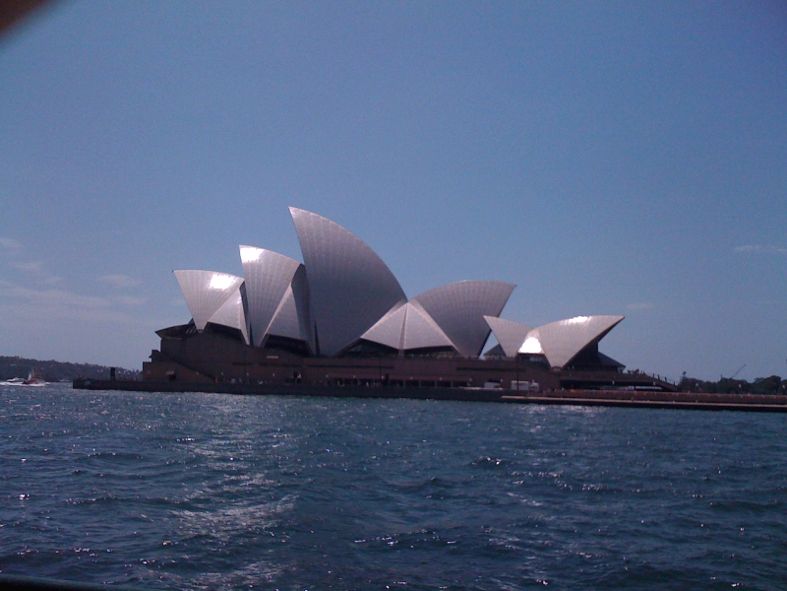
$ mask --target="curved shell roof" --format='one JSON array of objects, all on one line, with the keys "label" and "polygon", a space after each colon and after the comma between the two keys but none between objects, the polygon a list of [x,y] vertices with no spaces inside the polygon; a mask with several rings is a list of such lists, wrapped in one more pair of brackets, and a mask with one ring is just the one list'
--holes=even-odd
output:
[{"label": "curved shell roof", "polygon": [[239,248],[242,265],[244,270],[248,308],[248,314],[251,337],[254,345],[259,347],[263,345],[273,319],[300,263],[291,258],[273,251],[252,246],[241,245]]},{"label": "curved shell roof", "polygon": [[240,330],[246,345],[250,344],[248,327],[244,305],[244,297],[245,288],[242,284],[233,294],[229,296],[216,312],[210,317],[209,322],[226,326]]},{"label": "curved shell roof", "polygon": [[484,319],[492,331],[498,343],[507,357],[515,357],[528,334],[530,328],[523,324],[513,321],[497,317],[489,316],[484,316]]},{"label": "curved shell roof", "polygon": [[478,357],[491,331],[483,316],[498,316],[504,307],[514,288],[513,284],[497,281],[461,281],[434,288],[413,298],[441,328],[461,355],[468,357]]},{"label": "curved shell roof", "polygon": [[272,335],[276,335],[305,341],[312,351],[314,348],[313,337],[311,331],[311,326],[308,296],[308,286],[306,282],[304,266],[300,264],[291,283],[288,287],[275,314],[268,331]]},{"label": "curved shell roof", "polygon": [[456,349],[456,345],[452,342],[435,320],[427,313],[417,301],[412,301],[407,303],[407,312],[405,320],[403,343],[402,348],[406,350],[440,347],[452,347]]},{"label": "curved shell roof", "polygon": [[383,345],[398,350],[402,350],[402,340],[407,309],[407,304],[397,304],[362,335],[363,339]]},{"label": "curved shell roof", "polygon": [[585,348],[596,345],[624,316],[578,316],[531,329],[519,323],[498,318],[515,286],[501,281],[460,281],[429,290],[408,301],[399,283],[386,265],[370,247],[342,226],[317,214],[291,206],[290,211],[299,238],[305,265],[291,258],[263,248],[241,245],[240,252],[245,277],[205,270],[178,270],[174,272],[198,331],[203,331],[208,322],[239,329],[247,344],[264,347],[269,334],[304,341],[312,352],[328,356],[338,355],[361,338],[402,351],[417,349],[451,347],[464,357],[478,357],[492,329],[505,355],[544,354],[552,367],[565,367]]},{"label": "curved shell roof", "polygon": [[243,278],[225,273],[202,270],[174,270],[175,275],[192,316],[197,330],[202,331],[209,320],[229,297],[235,293],[243,282]]},{"label": "curved shell roof", "polygon": [[309,287],[313,320],[316,325],[320,354],[329,356],[337,354],[355,341],[397,303],[406,301],[406,297],[399,283],[386,265],[370,247],[342,226],[320,215],[291,206],[290,211],[293,219],[303,255]]},{"label": "curved shell roof", "polygon": [[564,367],[581,351],[590,344],[601,339],[613,328],[624,319],[622,315],[596,315],[594,316],[579,316],[547,324],[529,331],[525,340],[519,349],[519,353],[530,354],[543,353],[552,367]]},{"label": "curved shell roof", "polygon": [[437,324],[417,302],[412,301],[394,307],[374,325],[362,335],[362,338],[399,350],[407,350],[438,347],[453,347],[454,345]]},{"label": "curved shell roof", "polygon": [[301,338],[301,333],[299,319],[292,286],[289,285],[274,315],[269,328],[269,334],[297,339]]}]

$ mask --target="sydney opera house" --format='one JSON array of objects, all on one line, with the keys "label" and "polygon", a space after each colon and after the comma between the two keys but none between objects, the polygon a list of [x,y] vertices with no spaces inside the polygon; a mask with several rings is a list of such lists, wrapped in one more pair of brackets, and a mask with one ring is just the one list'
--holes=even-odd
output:
[{"label": "sydney opera house", "polygon": [[[577,316],[533,328],[500,316],[515,286],[501,281],[461,281],[440,286],[409,298],[389,268],[370,247],[344,227],[320,215],[293,207],[289,209],[302,250],[303,262],[257,246],[239,246],[243,276],[208,270],[178,270],[174,273],[192,317],[188,323],[159,330],[161,345],[143,366],[144,380],[198,383],[281,384],[308,384],[328,386],[421,387],[532,389],[635,387],[642,384],[656,385],[647,376],[625,372],[622,364],[598,351],[599,342],[623,320],[623,316],[599,315]],[[498,344],[484,352],[491,334]]]}]

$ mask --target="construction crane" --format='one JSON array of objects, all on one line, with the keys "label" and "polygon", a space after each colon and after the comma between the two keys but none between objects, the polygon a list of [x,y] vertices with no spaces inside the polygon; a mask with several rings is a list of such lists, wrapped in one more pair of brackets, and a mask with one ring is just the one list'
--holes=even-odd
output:
[{"label": "construction crane", "polygon": [[[747,364],[745,363],[740,367],[728,378],[725,378],[731,380],[735,378],[746,366]],[[721,379],[725,379],[723,375],[721,375]]]}]

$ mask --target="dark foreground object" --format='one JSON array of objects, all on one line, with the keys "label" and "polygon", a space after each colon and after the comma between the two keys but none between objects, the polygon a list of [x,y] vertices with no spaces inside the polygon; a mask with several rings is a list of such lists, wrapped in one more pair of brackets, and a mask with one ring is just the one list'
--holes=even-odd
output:
[{"label": "dark foreground object", "polygon": [[121,591],[139,591],[139,589],[125,586],[105,585],[68,581],[56,579],[9,575],[0,575],[0,589],[7,591]]},{"label": "dark foreground object", "polygon": [[775,395],[695,393],[631,390],[567,390],[540,392],[536,393],[495,388],[353,386],[290,384],[266,385],[230,383],[202,384],[198,383],[78,379],[74,379],[73,389],[96,390],[112,390],[169,393],[184,392],[224,393],[242,395],[278,395],[365,398],[399,398],[518,403],[661,408],[707,410],[728,410],[774,412],[787,412],[787,396]]}]

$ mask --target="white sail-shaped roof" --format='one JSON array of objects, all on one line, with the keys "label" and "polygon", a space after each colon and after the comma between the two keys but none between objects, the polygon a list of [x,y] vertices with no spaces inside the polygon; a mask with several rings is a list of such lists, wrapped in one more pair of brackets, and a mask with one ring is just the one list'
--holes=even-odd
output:
[{"label": "white sail-shaped roof", "polygon": [[241,333],[246,344],[250,344],[249,334],[243,300],[243,295],[244,287],[242,284],[219,308],[209,319],[210,323],[218,324],[232,328],[238,329]]},{"label": "white sail-shaped roof", "polygon": [[301,265],[296,272],[291,285],[299,323],[301,339],[307,343],[312,351],[316,351],[314,329],[314,325],[311,310],[311,301],[308,281],[304,265]]},{"label": "white sail-shaped roof", "polygon": [[321,355],[335,355],[354,342],[398,302],[404,302],[406,297],[397,280],[385,264],[369,246],[340,225],[315,213],[292,207],[290,211],[295,225],[303,255],[309,287],[313,319],[317,329],[316,337]]},{"label": "white sail-shaped roof", "polygon": [[484,319],[492,331],[505,356],[510,357],[515,357],[528,334],[530,327],[520,323],[506,319],[492,316],[484,316]]},{"label": "white sail-shaped roof", "polygon": [[460,354],[467,357],[478,357],[491,331],[483,316],[498,316],[505,305],[515,286],[511,284],[497,281],[460,281],[435,288],[419,295],[414,298],[436,322],[451,341],[453,345]]},{"label": "white sail-shaped roof", "polygon": [[241,245],[239,249],[245,277],[246,293],[248,304],[248,317],[252,341],[255,346],[262,346],[268,333],[273,318],[300,264],[298,261],[273,251],[252,246]]},{"label": "white sail-shaped roof", "polygon": [[402,351],[425,348],[444,347],[453,347],[453,344],[438,325],[418,303],[413,301],[397,305],[362,335],[363,339],[381,344]]},{"label": "white sail-shaped roof", "polygon": [[377,322],[362,335],[363,339],[380,344],[394,349],[401,350],[405,320],[407,312],[407,304],[397,304]]},{"label": "white sail-shaped roof", "polygon": [[269,329],[269,334],[302,340],[313,350],[314,346],[311,325],[308,297],[308,287],[306,280],[304,266],[300,265],[294,276],[291,284],[288,288],[274,316]]},{"label": "white sail-shaped roof", "polygon": [[288,286],[284,296],[281,301],[278,308],[275,313],[269,329],[269,334],[281,336],[296,339],[301,339],[301,334],[300,325],[292,287]]},{"label": "white sail-shaped roof", "polygon": [[455,347],[452,342],[436,322],[415,300],[406,304],[407,310],[405,321],[402,348],[406,350],[442,347]]},{"label": "white sail-shaped roof", "polygon": [[551,366],[557,368],[564,367],[586,347],[602,338],[615,326],[625,318],[619,315],[596,315],[594,316],[579,316],[544,325],[529,331],[519,350],[522,354],[536,354],[543,353]]},{"label": "white sail-shaped roof", "polygon": [[228,298],[235,293],[243,282],[243,278],[224,273],[202,270],[174,270],[175,275],[192,316],[197,330],[202,331],[209,320]]}]

